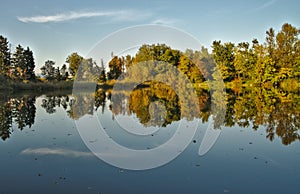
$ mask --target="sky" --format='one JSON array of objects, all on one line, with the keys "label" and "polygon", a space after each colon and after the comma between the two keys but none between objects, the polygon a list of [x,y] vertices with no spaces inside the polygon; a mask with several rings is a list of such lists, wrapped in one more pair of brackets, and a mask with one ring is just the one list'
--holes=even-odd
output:
[{"label": "sky", "polygon": [[53,0],[49,1],[39,0],[12,0],[1,2],[0,13],[0,34],[7,37],[13,49],[20,43],[24,48],[28,46],[33,50],[36,63],[36,73],[46,60],[54,60],[57,66],[64,64],[67,56],[74,52],[84,56],[101,40],[109,35],[121,29],[133,26],[146,24],[165,25],[180,29],[190,34],[198,40],[204,46],[209,48],[214,40],[220,40],[224,42],[230,41],[236,43],[244,41],[251,42],[255,37],[262,43],[265,38],[265,31],[272,27],[278,32],[283,24],[288,22],[299,29],[300,23],[300,1],[296,0],[257,0],[247,1],[229,0],[225,1],[217,0],[204,1],[200,0],[190,1],[184,1],[168,0],[164,1],[152,0],[127,1],[117,0],[64,0]]}]

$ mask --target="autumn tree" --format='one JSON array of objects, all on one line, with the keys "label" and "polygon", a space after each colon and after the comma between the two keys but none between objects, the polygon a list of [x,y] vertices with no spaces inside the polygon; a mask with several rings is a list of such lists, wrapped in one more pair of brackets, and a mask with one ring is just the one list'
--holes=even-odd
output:
[{"label": "autumn tree", "polygon": [[119,56],[114,56],[111,60],[108,65],[109,66],[108,79],[118,79],[118,78],[122,73],[124,70],[125,64],[123,59],[122,61],[122,58],[117,57]]},{"label": "autumn tree", "polygon": [[73,53],[67,57],[66,62],[67,63],[69,64],[69,70],[71,75],[74,76],[75,76],[80,65],[84,58],[75,52],[76,53]]},{"label": "autumn tree", "polygon": [[285,23],[287,24],[283,24],[281,31],[276,35],[276,42],[277,46],[276,53],[276,62],[278,67],[281,68],[285,67],[286,68],[292,68],[295,64],[295,58],[299,57],[300,48],[300,44],[298,36],[299,36],[300,30],[290,24]]}]

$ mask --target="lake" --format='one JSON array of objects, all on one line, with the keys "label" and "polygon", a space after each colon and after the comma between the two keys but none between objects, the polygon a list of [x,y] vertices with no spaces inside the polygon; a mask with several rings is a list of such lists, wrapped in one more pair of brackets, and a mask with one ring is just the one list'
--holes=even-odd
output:
[{"label": "lake", "polygon": [[[227,90],[224,117],[219,123],[213,109],[218,110],[218,104],[214,104],[211,93],[205,90],[197,91],[197,102],[184,101],[168,87],[161,88],[153,84],[138,87],[130,93],[122,91],[99,90],[95,93],[81,93],[59,92],[43,94],[23,93],[1,95],[0,112],[1,134],[0,149],[1,193],[299,193],[298,183],[300,179],[300,136],[299,132],[300,120],[299,91],[289,92],[274,88],[268,89],[250,88],[237,91]],[[184,109],[185,104],[189,109]]]}]

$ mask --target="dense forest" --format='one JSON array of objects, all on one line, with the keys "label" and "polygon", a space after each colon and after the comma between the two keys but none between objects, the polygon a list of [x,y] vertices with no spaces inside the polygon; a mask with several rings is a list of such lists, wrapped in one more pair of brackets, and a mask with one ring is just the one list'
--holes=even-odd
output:
[{"label": "dense forest", "polygon": [[[205,86],[205,81],[212,81],[216,79],[223,79],[227,87],[232,88],[244,86],[281,87],[291,89],[296,89],[299,87],[300,67],[300,52],[299,29],[287,23],[282,25],[281,30],[277,32],[272,28],[266,31],[266,37],[265,42],[259,43],[257,39],[253,39],[251,43],[247,42],[243,42],[236,44],[229,42],[214,41],[212,44],[212,53],[209,53],[207,48],[202,47],[199,51],[195,51],[188,49],[183,52],[172,48],[164,44],[148,45],[142,45],[135,56],[116,56],[112,55],[112,59],[105,65],[102,60],[100,66],[92,59],[85,59],[75,52],[66,57],[66,62],[68,65],[55,66],[55,62],[48,59],[40,69],[41,73],[40,77],[35,74],[35,63],[32,50],[28,47],[25,50],[20,44],[16,47],[14,52],[12,52],[7,38],[0,36],[0,77],[2,84],[0,88],[4,89],[11,83],[55,82],[62,81],[69,81],[75,79],[83,81],[97,81],[100,83],[108,82],[116,79],[130,67],[138,63],[145,61],[160,61],[168,63],[174,66],[186,75],[196,88]],[[216,73],[216,69],[220,70],[221,75]],[[137,76],[142,75],[142,72],[137,72]]]}]

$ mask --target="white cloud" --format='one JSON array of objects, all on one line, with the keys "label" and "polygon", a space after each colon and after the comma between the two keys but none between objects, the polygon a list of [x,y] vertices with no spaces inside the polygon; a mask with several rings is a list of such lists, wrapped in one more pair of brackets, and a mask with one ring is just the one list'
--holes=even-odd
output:
[{"label": "white cloud", "polygon": [[37,23],[61,22],[83,18],[100,17],[105,17],[110,19],[114,21],[134,21],[144,19],[150,16],[151,15],[150,13],[134,11],[132,10],[122,10],[120,11],[108,11],[88,12],[72,12],[62,13],[51,15],[42,15],[27,17],[17,17],[18,20],[25,23],[30,23],[28,22]]},{"label": "white cloud", "polygon": [[90,152],[85,152],[72,150],[66,149],[58,149],[42,148],[30,149],[32,148],[27,148],[21,152],[21,154],[32,155],[30,154],[41,155],[58,155],[72,157],[88,157],[95,156]]}]

